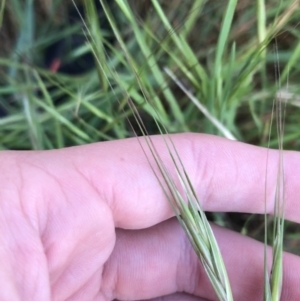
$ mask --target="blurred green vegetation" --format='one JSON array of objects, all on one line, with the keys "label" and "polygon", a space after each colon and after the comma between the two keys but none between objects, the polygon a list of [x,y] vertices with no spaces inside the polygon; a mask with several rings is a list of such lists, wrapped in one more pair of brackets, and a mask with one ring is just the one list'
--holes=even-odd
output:
[{"label": "blurred green vegetation", "polygon": [[[72,3],[57,0],[50,1],[15,0],[8,2],[2,1],[0,7],[0,36],[3,41],[0,51],[0,149],[49,149],[134,136],[128,121],[136,125],[128,104],[129,98],[135,103],[150,134],[159,133],[152,116],[159,116],[159,122],[171,133],[187,131],[200,132],[225,136],[229,134],[239,140],[252,144],[266,146],[268,141],[273,99],[278,98],[287,101],[284,143],[285,148],[299,150],[300,146],[299,114],[300,110],[300,67],[299,0],[242,0],[238,1],[196,0],[85,1],[77,2],[78,12]],[[261,238],[263,219],[233,214],[214,215],[210,218],[257,238]],[[287,224],[286,247],[297,253],[299,249],[295,239],[296,224]],[[278,144],[275,127],[271,134],[270,146],[276,148]],[[214,125],[213,119],[218,121],[221,127]]]}]

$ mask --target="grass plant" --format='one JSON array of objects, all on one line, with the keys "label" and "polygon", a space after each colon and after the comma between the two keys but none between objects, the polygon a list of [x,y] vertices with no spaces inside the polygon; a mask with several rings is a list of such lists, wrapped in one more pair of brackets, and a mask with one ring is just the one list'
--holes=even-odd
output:
[{"label": "grass plant", "polygon": [[[278,147],[279,153],[277,177],[275,198],[274,203],[274,216],[272,237],[273,241],[272,258],[271,275],[268,274],[267,261],[268,260],[267,253],[268,231],[268,218],[265,207],[265,258],[265,265],[264,270],[265,274],[264,291],[264,301],[280,301],[282,289],[283,275],[283,255],[284,221],[285,195],[284,167],[283,148],[284,127],[285,121],[285,117],[286,103],[280,99],[280,94],[274,100],[272,111],[272,118],[275,112],[276,118],[276,124],[278,139]],[[266,176],[268,172],[268,159],[266,164]],[[279,67],[276,64],[278,75],[280,75]],[[267,198],[265,198],[265,206],[267,204]],[[272,127],[272,122],[271,120],[270,132]],[[267,188],[267,179],[265,182]],[[287,85],[287,91],[288,89],[288,83]]]},{"label": "grass plant", "polygon": [[[77,12],[82,18],[78,23],[62,24],[60,31],[50,21],[38,27],[33,2],[13,0],[11,4],[22,22],[17,31],[14,50],[0,58],[0,71],[2,75],[0,90],[0,109],[4,112],[0,120],[0,149],[48,149],[140,135],[144,137],[164,180],[160,186],[171,193],[170,204],[203,265],[219,299],[223,301],[233,300],[229,281],[223,259],[207,218],[196,195],[193,185],[173,144],[169,134],[183,131],[204,132],[263,146],[278,147],[280,151],[273,228],[271,232],[265,215],[265,229],[254,236],[256,227],[248,222],[249,216],[244,217],[237,225],[236,218],[227,214],[210,216],[212,220],[240,231],[273,246],[271,275],[265,264],[265,301],[281,300],[282,272],[283,233],[294,242],[300,237],[296,234],[299,227],[291,223],[284,223],[284,169],[283,146],[292,149],[300,149],[300,129],[297,123],[299,112],[299,77],[300,43],[298,30],[299,1],[292,0],[280,1],[271,0],[239,1],[185,0],[177,8],[168,1],[135,1],[115,0],[113,10],[107,1],[100,0],[106,26],[99,24],[97,8],[93,1],[84,1],[83,12]],[[85,55],[91,55],[94,59],[94,68],[75,76],[59,72],[53,73],[41,63],[45,50],[60,39],[70,41],[74,32],[88,41],[71,49],[64,59],[72,64]],[[162,134],[181,185],[178,187],[161,159],[149,135],[155,133]],[[268,131],[272,126],[272,115],[275,111],[277,131]],[[0,22],[5,11],[5,2],[0,7]],[[289,86],[285,91],[281,88],[288,79]],[[297,247],[292,252],[300,253]],[[260,221],[255,216],[251,220]],[[57,0],[54,7],[59,7]],[[278,45],[274,51],[273,44]]]}]

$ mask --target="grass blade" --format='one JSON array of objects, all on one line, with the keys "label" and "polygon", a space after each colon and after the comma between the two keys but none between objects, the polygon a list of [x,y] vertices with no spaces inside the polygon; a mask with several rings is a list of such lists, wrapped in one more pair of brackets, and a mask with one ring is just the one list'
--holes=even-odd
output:
[{"label": "grass blade", "polygon": [[5,10],[5,6],[6,0],[2,0],[0,6],[0,30],[2,25],[3,19],[3,18]]}]

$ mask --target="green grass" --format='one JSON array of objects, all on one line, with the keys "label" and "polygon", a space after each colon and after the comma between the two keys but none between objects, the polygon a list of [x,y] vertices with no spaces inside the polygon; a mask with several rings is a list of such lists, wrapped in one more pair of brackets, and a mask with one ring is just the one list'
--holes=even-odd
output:
[{"label": "green grass", "polygon": [[[219,1],[187,0],[177,6],[170,1],[131,1],[115,0],[113,9],[106,1],[100,1],[104,11],[100,22],[97,18],[96,8],[92,1],[85,1],[85,23],[80,19],[74,24],[63,20],[54,22],[55,10],[50,13],[48,20],[40,21],[32,1],[13,0],[10,4],[17,15],[15,38],[11,43],[16,46],[0,58],[1,85],[0,90],[0,104],[8,114],[0,119],[0,149],[49,149],[100,141],[124,138],[130,136],[165,132],[170,133],[188,131],[209,133],[258,145],[299,150],[300,142],[299,112],[300,38],[298,30],[299,9],[295,0]],[[70,49],[62,59],[74,65],[87,53],[94,57],[94,67],[78,76],[52,72],[43,66],[43,56],[47,48],[59,39],[69,41],[74,33],[89,41]],[[300,250],[295,244],[298,238],[296,224],[282,222],[283,212],[279,210],[274,223],[274,246],[277,270],[269,280],[267,274],[265,300],[279,300],[280,290],[281,259],[283,231],[289,243],[285,243],[284,248],[298,254]],[[260,217],[243,215],[239,217],[228,214],[213,214],[210,219],[263,241],[272,243],[271,227],[264,229]],[[288,101],[284,123],[284,132],[268,131],[272,125],[272,111],[273,101],[280,92]],[[179,200],[183,197],[175,193],[177,216],[196,217],[195,213],[190,213]],[[189,209],[199,209],[188,179],[183,172],[182,179],[192,200]],[[171,190],[175,188],[163,166],[159,165]],[[6,11],[3,3],[0,9],[0,25]],[[282,190],[278,190],[278,203],[283,202]],[[224,292],[219,290],[220,300],[225,300]],[[190,230],[187,222],[182,221],[184,229]],[[205,245],[208,249],[215,245],[214,239],[209,245]],[[282,178],[278,177],[278,187],[282,186]],[[59,10],[59,1],[54,1],[55,7]],[[284,118],[279,116],[279,124],[283,123]],[[288,92],[284,90],[288,80]],[[173,153],[172,145],[167,145]],[[138,123],[141,116],[143,124]],[[196,236],[187,231],[192,238]]]},{"label": "green grass", "polygon": [[[298,95],[297,83],[299,54],[299,35],[296,29],[297,23],[297,10],[290,11],[294,1],[284,1],[279,9],[276,5],[277,1],[268,1],[266,13],[262,7],[263,1],[258,1],[258,8],[254,3],[245,1],[245,9],[239,9],[231,25],[231,11],[225,11],[226,3],[218,4],[207,1],[187,1],[177,10],[166,9],[157,1],[153,1],[152,10],[141,19],[131,7],[116,1],[115,16],[119,42],[123,40],[124,44],[111,44],[109,37],[117,34],[106,28],[101,31],[96,31],[97,23],[91,6],[86,8],[89,18],[87,22],[93,37],[92,46],[85,44],[71,50],[66,59],[76,62],[82,55],[94,52],[106,70],[100,70],[99,64],[95,63],[95,68],[77,77],[61,74],[52,74],[46,69],[40,67],[44,49],[57,40],[57,28],[48,20],[45,25],[35,24],[37,17],[29,18],[34,12],[28,3],[25,10],[21,12],[19,6],[16,10],[24,15],[15,42],[16,46],[8,56],[1,58],[2,69],[8,67],[9,72],[1,73],[5,82],[0,89],[1,101],[9,113],[8,117],[1,120],[1,132],[6,133],[12,130],[16,135],[29,136],[38,131],[25,114],[21,94],[34,94],[32,102],[33,111],[38,112],[37,119],[47,140],[56,141],[52,147],[59,147],[94,141],[131,136],[125,116],[131,116],[129,111],[123,113],[123,107],[118,104],[117,99],[123,98],[123,105],[126,100],[120,87],[126,88],[136,104],[140,106],[145,118],[150,124],[150,132],[157,132],[151,121],[153,110],[144,100],[134,74],[136,72],[148,98],[154,102],[163,123],[169,132],[192,131],[224,135],[207,117],[197,110],[190,97],[178,86],[178,81],[214,117],[235,137],[239,140],[259,145],[267,145],[265,133],[270,114],[271,102],[277,90],[274,75],[274,64],[276,60],[273,47],[275,33],[277,37],[279,62],[282,71],[281,80],[284,84],[289,73],[289,92]],[[300,131],[294,121],[299,109],[291,106],[292,117],[288,120],[286,126],[285,144],[290,148],[298,148]],[[9,140],[6,136],[5,141],[0,140],[1,147],[15,149],[22,148],[29,149],[38,147],[30,140],[20,144],[15,139]],[[77,25],[64,24],[63,29],[59,31],[59,36],[67,40],[74,31],[84,36],[79,20]],[[52,102],[58,115],[50,114],[51,110],[39,109],[38,100],[50,107],[49,98]],[[63,122],[57,120],[58,116],[67,118],[78,129],[77,134]],[[48,91],[48,99],[44,93],[37,95],[36,91],[41,89],[41,83]],[[274,133],[271,138],[271,148],[276,145],[277,138]],[[177,83],[164,71],[169,70],[177,77]],[[106,86],[108,82],[105,76],[114,84],[114,91]],[[40,142],[38,148],[50,148],[44,142]],[[18,122],[14,123],[10,117],[19,116]],[[263,41],[266,37],[271,41],[267,46]],[[35,72],[39,73],[41,81],[36,80]],[[118,79],[112,78],[115,71],[119,75]],[[128,65],[129,57],[133,66]],[[85,131],[87,135],[78,134]],[[255,18],[257,10],[259,18]]]}]

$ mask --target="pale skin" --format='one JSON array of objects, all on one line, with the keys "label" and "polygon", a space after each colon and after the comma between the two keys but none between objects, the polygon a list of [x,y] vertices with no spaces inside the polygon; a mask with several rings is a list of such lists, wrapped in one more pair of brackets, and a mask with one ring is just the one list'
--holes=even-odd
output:
[{"label": "pale skin", "polygon": [[[35,301],[55,301],[157,300],[170,301],[217,300],[203,269],[173,214],[168,202],[137,140],[133,139],[100,143],[53,151],[27,152],[0,152],[0,280],[1,284],[0,301],[30,300]],[[203,208],[208,211],[264,213],[266,164],[267,150],[260,148],[212,136],[195,134],[172,135],[174,142],[196,189]],[[225,229],[214,226],[214,231],[222,252],[232,285],[235,300],[253,301],[262,300],[263,282],[263,244]],[[286,187],[286,219],[300,223],[300,153],[286,152],[284,156]],[[300,300],[300,258],[294,255],[284,254],[284,278],[282,299],[287,301]],[[269,151],[269,172],[267,190],[267,210],[272,213],[278,157],[278,151]],[[152,137],[171,174],[174,170],[161,137]]]}]

